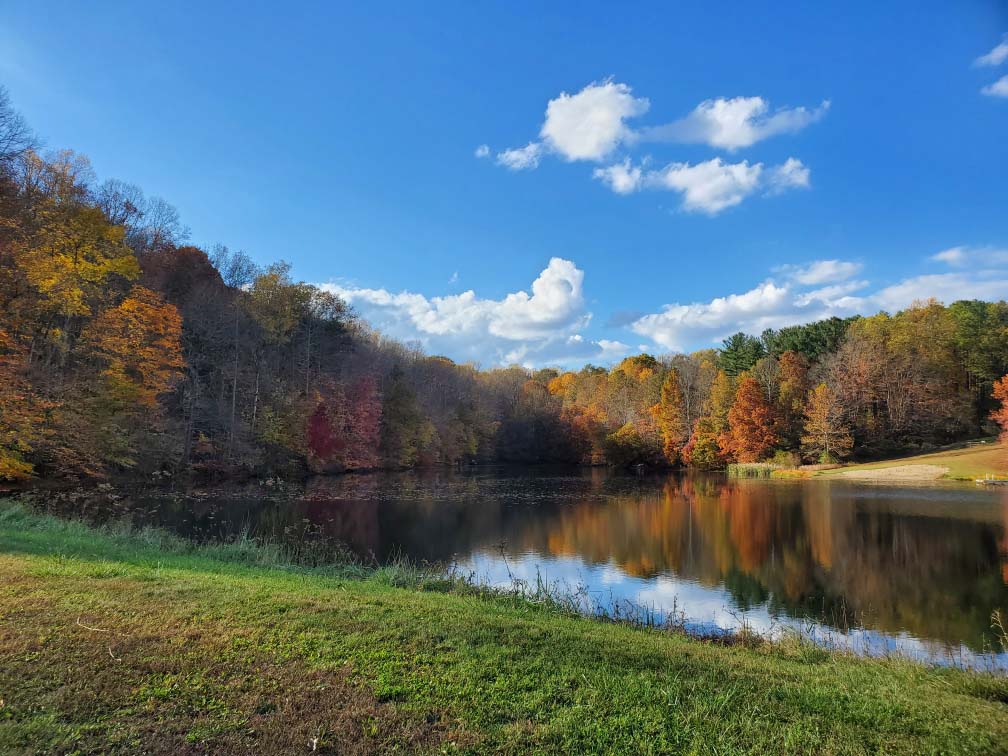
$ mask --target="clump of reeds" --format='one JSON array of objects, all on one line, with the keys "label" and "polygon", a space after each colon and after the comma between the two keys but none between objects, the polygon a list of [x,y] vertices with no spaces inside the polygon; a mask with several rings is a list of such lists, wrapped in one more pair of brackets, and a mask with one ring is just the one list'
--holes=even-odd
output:
[{"label": "clump of reeds", "polygon": [[770,462],[764,462],[760,463],[732,463],[727,466],[727,476],[735,478],[770,478],[775,470],[781,469],[781,466]]}]

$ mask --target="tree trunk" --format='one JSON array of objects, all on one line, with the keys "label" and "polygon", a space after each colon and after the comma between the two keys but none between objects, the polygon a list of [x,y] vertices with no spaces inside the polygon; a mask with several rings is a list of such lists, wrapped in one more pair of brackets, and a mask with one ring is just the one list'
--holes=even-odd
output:
[{"label": "tree trunk", "polygon": [[238,307],[236,299],[235,305],[234,340],[234,358],[230,420],[230,433],[228,454],[229,458],[233,459],[235,436],[236,408],[236,403],[238,372],[239,362],[238,339]]}]

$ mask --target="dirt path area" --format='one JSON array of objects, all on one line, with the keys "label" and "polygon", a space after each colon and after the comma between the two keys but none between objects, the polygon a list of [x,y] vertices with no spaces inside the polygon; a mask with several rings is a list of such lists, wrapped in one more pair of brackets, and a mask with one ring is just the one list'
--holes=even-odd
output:
[{"label": "dirt path area", "polygon": [[899,481],[917,481],[938,479],[948,473],[949,468],[944,466],[925,464],[910,464],[874,469],[858,469],[832,473],[828,477],[858,480]]}]

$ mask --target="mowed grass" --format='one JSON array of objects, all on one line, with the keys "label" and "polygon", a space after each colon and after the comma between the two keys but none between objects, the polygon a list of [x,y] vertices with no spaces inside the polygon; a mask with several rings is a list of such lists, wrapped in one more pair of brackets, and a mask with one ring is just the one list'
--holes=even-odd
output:
[{"label": "mowed grass", "polygon": [[276,551],[248,544],[199,548],[157,532],[100,532],[0,504],[0,753],[465,753],[788,754],[815,753],[1005,753],[1008,742],[1008,678],[927,668],[909,662],[856,660],[801,644],[726,647],[675,634],[580,618],[512,596],[494,596],[427,573],[396,567],[372,570],[351,566],[309,570],[281,565]]},{"label": "mowed grass", "polygon": [[971,480],[981,479],[988,475],[1000,478],[1008,478],[1008,448],[998,442],[940,451],[932,453],[849,466],[819,472],[818,477],[827,477],[841,473],[860,470],[877,470],[906,465],[932,465],[949,468],[944,478],[959,480]]}]

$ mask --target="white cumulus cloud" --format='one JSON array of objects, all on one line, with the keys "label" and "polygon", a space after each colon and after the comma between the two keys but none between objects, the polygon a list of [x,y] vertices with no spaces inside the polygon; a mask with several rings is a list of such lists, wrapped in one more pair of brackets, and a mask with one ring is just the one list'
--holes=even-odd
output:
[{"label": "white cumulus cloud", "polygon": [[591,83],[573,96],[564,92],[547,104],[545,120],[540,131],[540,136],[549,148],[567,160],[601,160],[632,134],[625,120],[645,113],[649,107],[648,99],[634,97],[628,85],[608,80],[600,83]]},{"label": "white cumulus cloud", "polygon": [[763,168],[761,163],[751,165],[746,161],[728,165],[718,157],[698,164],[673,163],[650,175],[648,183],[653,186],[679,191],[683,198],[683,207],[688,210],[715,214],[724,209],[738,204],[758,188]]},{"label": "white cumulus cloud", "polygon": [[616,164],[595,170],[593,175],[616,193],[626,194],[643,189],[668,190],[681,194],[683,210],[713,215],[738,204],[751,195],[760,191],[773,195],[793,188],[808,188],[810,171],[802,162],[792,157],[782,164],[768,169],[761,163],[751,164],[747,161],[728,163],[719,158],[694,164],[679,162],[671,163],[660,169],[648,170],[633,166],[628,159]]},{"label": "white cumulus cloud", "polygon": [[672,350],[682,350],[700,343],[714,343],[739,330],[759,332],[778,323],[782,312],[790,308],[791,292],[789,286],[767,281],[746,292],[715,298],[708,302],[666,305],[661,312],[645,315],[630,325],[633,331],[652,340],[663,347]]},{"label": "white cumulus cloud", "polygon": [[771,192],[778,193],[794,188],[808,188],[810,184],[810,169],[798,159],[791,157],[782,164],[771,169],[768,178],[768,182]]},{"label": "white cumulus cloud", "polygon": [[555,256],[532,283],[529,290],[510,293],[500,299],[480,298],[473,290],[451,295],[429,297],[415,292],[391,292],[382,288],[366,288],[330,282],[321,286],[345,299],[367,321],[382,333],[405,341],[418,342],[431,353],[441,353],[460,360],[470,360],[486,364],[509,364],[515,362],[532,366],[594,360],[608,361],[626,352],[626,346],[614,341],[593,341],[582,337],[579,331],[590,323],[591,314],[587,309],[583,290],[584,274],[572,261]]},{"label": "white cumulus cloud", "polygon": [[1008,98],[1008,75],[1005,75],[996,81],[982,88],[981,93],[987,96]]},{"label": "white cumulus cloud", "polygon": [[1008,34],[1004,39],[985,55],[979,57],[974,61],[974,65],[979,66],[997,66],[1008,60]]},{"label": "white cumulus cloud", "polygon": [[956,266],[963,264],[966,259],[966,249],[960,246],[947,249],[939,252],[931,256],[931,259],[937,261]]},{"label": "white cumulus cloud", "polygon": [[632,165],[630,159],[626,158],[621,162],[609,166],[597,168],[593,171],[593,176],[607,185],[613,191],[619,194],[628,194],[634,192],[640,187],[643,176],[643,171],[641,167]]},{"label": "white cumulus cloud", "polygon": [[630,324],[631,330],[668,349],[681,350],[719,344],[725,337],[739,331],[757,335],[766,329],[806,323],[833,316],[870,315],[882,310],[893,312],[907,308],[915,302],[934,298],[947,304],[960,299],[998,300],[1008,298],[1008,250],[989,248],[974,250],[964,247],[956,247],[933,255],[931,259],[955,266],[970,264],[970,272],[953,272],[913,276],[872,290],[868,280],[853,280],[862,270],[861,263],[838,260],[822,260],[800,265],[786,265],[775,268],[778,277],[768,279],[748,291],[688,304],[666,304],[659,312],[643,315]]},{"label": "white cumulus cloud", "polygon": [[672,123],[643,130],[639,137],[644,141],[669,141],[687,143],[699,143],[731,151],[750,146],[760,141],[779,134],[794,133],[821,119],[829,109],[830,103],[825,99],[817,108],[795,107],[780,108],[771,112],[769,102],[761,96],[708,99],[701,103],[686,117]]},{"label": "white cumulus cloud", "polygon": [[798,307],[806,307],[817,302],[827,302],[839,305],[850,302],[847,297],[867,287],[870,282],[863,280],[855,280],[830,285],[804,292],[800,291],[796,292],[795,303]]},{"label": "white cumulus cloud", "polygon": [[632,347],[617,340],[600,339],[597,343],[602,350],[603,354],[602,356],[617,359],[622,357],[629,353]]},{"label": "white cumulus cloud", "polygon": [[[802,106],[771,109],[768,101],[760,96],[708,99],[699,104],[686,117],[668,124],[635,128],[629,122],[647,113],[650,108],[649,99],[635,96],[630,86],[610,79],[589,84],[574,94],[564,92],[548,101],[538,141],[533,140],[523,147],[510,148],[497,153],[497,163],[514,170],[535,169],[544,155],[553,154],[567,161],[605,161],[621,148],[630,149],[642,143],[655,142],[699,143],[734,151],[779,134],[794,133],[823,118],[831,105],[827,99],[813,109]],[[640,171],[625,160],[596,170],[593,174],[620,193],[629,193],[640,184]],[[808,172],[799,161],[793,159],[779,168],[768,182],[781,188],[808,185]]]},{"label": "white cumulus cloud", "polygon": [[995,268],[1008,265],[1008,248],[1000,248],[988,246],[983,247],[955,246],[932,255],[930,259],[935,261],[944,263],[952,267],[961,267],[968,265],[974,268]]},{"label": "white cumulus cloud", "polygon": [[851,278],[859,273],[863,266],[858,262],[831,259],[829,260],[820,260],[802,265],[783,265],[775,268],[775,272],[782,273],[799,284],[808,285],[816,285],[844,281]]},{"label": "white cumulus cloud", "polygon": [[585,323],[585,306],[583,294],[583,272],[571,261],[555,257],[533,282],[531,295],[524,291],[508,294],[502,301],[493,303],[488,321],[488,329],[491,334],[510,339],[546,338],[561,329]]},{"label": "white cumulus cloud", "polygon": [[893,311],[904,309],[915,302],[932,298],[947,304],[959,300],[979,299],[984,300],[999,300],[1008,298],[1008,270],[988,270],[975,273],[953,273],[922,275],[909,278],[880,290],[866,299],[859,312],[866,314],[880,310]]},{"label": "white cumulus cloud", "polygon": [[508,149],[498,153],[496,159],[497,163],[511,170],[528,170],[537,168],[542,154],[542,145],[537,142],[531,142],[524,147]]}]

